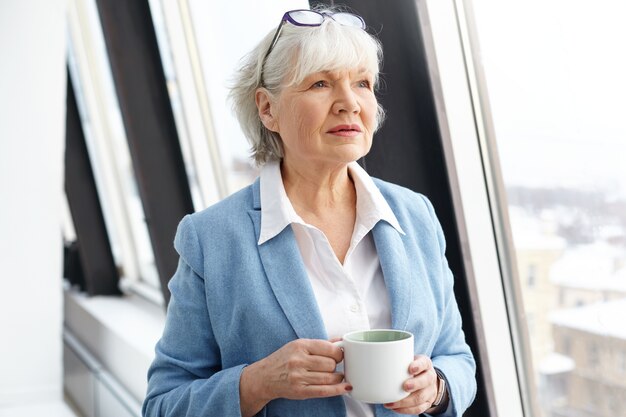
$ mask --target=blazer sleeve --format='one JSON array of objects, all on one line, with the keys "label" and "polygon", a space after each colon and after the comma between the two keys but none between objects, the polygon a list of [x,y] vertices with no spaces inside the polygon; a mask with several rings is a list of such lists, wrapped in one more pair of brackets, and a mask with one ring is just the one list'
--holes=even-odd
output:
[{"label": "blazer sleeve", "polygon": [[210,416],[240,417],[239,388],[240,376],[245,364],[225,369],[221,367],[220,349],[213,333],[206,302],[202,252],[191,217],[187,215],[180,223],[175,240],[175,247],[180,256],[178,268],[168,285],[171,295],[164,332],[155,349],[155,358],[148,372],[148,392],[141,411],[144,417],[189,416],[197,417]]},{"label": "blazer sleeve", "polygon": [[445,256],[445,241],[442,229],[431,204],[426,198],[422,196],[428,208],[431,219],[436,228],[441,258],[441,274],[445,304],[443,308],[443,314],[440,333],[432,353],[432,363],[445,377],[450,400],[449,405],[445,413],[436,415],[438,417],[461,417],[463,413],[472,403],[476,394],[476,364],[470,349],[465,340],[465,336],[462,327],[462,321],[453,290],[454,278]]}]

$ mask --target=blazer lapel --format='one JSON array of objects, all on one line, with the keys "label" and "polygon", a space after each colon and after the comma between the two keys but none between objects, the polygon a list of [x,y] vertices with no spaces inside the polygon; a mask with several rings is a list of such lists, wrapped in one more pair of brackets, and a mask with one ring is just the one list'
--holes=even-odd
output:
[{"label": "blazer lapel", "polygon": [[[283,311],[299,338],[327,339],[328,338],[314,294],[302,260],[292,228],[287,226],[283,231],[273,238],[258,246],[260,258],[270,285]],[[254,201],[254,209],[248,212],[254,224],[256,240],[258,241],[261,227],[261,215],[259,189],[260,185],[258,181],[253,185]]]},{"label": "blazer lapel", "polygon": [[395,329],[406,329],[407,323],[410,316],[414,297],[414,288],[412,276],[414,271],[410,267],[405,247],[400,234],[395,228],[385,221],[379,221],[372,230],[374,240],[384,277],[390,299],[391,307],[392,327]]}]

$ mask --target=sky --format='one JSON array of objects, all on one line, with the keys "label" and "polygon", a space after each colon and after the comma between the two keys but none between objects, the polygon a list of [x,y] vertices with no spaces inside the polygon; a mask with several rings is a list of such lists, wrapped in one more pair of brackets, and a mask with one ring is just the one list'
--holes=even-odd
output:
[{"label": "sky", "polygon": [[626,3],[618,0],[600,0],[592,2],[576,0],[529,0],[522,2],[487,0],[473,0],[475,17],[494,124],[505,183],[532,186],[562,186],[610,190],[626,199],[626,49],[623,45],[626,38]]}]

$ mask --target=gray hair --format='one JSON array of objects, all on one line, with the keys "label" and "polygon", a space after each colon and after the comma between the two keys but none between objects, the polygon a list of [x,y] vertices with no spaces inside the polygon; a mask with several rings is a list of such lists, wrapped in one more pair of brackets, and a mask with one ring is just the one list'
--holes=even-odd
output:
[{"label": "gray hair", "polygon": [[[279,134],[268,129],[264,126],[259,116],[255,100],[255,94],[258,88],[264,87],[272,99],[278,97],[284,87],[300,83],[309,75],[316,72],[358,68],[364,68],[374,74],[376,87],[379,80],[379,66],[382,61],[382,47],[377,39],[360,28],[344,26],[327,17],[320,27],[299,27],[288,23],[284,24],[278,40],[262,67],[263,61],[274,35],[275,29],[268,33],[255,48],[244,57],[240,66],[235,75],[234,82],[229,95],[233,110],[251,146],[252,156],[259,167],[268,162],[280,160],[283,156],[282,141]],[[381,125],[386,113],[379,103],[376,120],[376,129]],[[335,13],[337,9],[317,9],[318,12]],[[289,65],[293,61],[296,65]]]}]

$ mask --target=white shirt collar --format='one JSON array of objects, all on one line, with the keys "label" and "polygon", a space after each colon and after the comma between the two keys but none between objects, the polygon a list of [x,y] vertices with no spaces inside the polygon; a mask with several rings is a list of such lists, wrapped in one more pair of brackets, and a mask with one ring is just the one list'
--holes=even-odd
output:
[{"label": "white shirt collar", "polygon": [[[286,227],[292,223],[307,225],[304,221],[295,211],[287,195],[283,185],[279,162],[272,162],[263,165],[260,174],[261,224],[260,236],[258,243],[260,245],[277,235]],[[387,222],[401,234],[405,234],[392,210],[371,178],[358,163],[353,162],[348,165],[349,172],[354,182],[357,196],[357,216],[356,223],[370,231],[378,221],[383,220]]]}]

